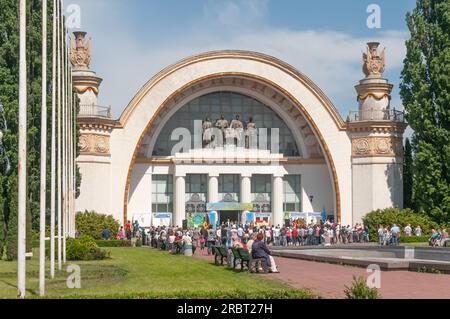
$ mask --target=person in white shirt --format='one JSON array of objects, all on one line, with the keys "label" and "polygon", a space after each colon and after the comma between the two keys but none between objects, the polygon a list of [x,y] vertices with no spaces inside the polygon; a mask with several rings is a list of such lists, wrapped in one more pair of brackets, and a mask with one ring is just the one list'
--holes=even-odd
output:
[{"label": "person in white shirt", "polygon": [[420,226],[417,226],[415,230],[415,235],[418,237],[422,236],[422,230]]},{"label": "person in white shirt", "polygon": [[184,251],[184,255],[187,256],[193,256],[193,253],[192,240],[188,233],[185,233],[182,238],[183,247]]},{"label": "person in white shirt", "polygon": [[407,237],[408,235],[408,237],[412,235],[412,229],[410,224],[408,224],[404,229],[404,231],[406,235]]},{"label": "person in white shirt", "polygon": [[216,231],[217,238],[220,238],[221,236],[221,229],[218,227]]},{"label": "person in white shirt", "polygon": [[378,230],[379,244],[382,245],[384,244],[385,231],[382,225],[380,225]]},{"label": "person in white shirt", "polygon": [[280,234],[280,230],[279,226],[278,226],[273,229],[274,244],[275,246],[279,246],[280,244],[280,240],[279,238]]},{"label": "person in white shirt", "polygon": [[237,231],[239,238],[242,239],[244,234],[244,231],[242,227],[240,225]]},{"label": "person in white shirt", "polygon": [[266,229],[265,233],[266,243],[267,244],[269,244],[271,241],[271,234],[270,229]]}]

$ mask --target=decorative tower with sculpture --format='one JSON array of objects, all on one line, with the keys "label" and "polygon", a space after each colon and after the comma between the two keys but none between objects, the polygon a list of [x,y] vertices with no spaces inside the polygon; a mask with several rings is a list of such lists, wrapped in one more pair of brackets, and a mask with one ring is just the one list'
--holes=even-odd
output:
[{"label": "decorative tower with sculpture", "polygon": [[[70,59],[73,69],[72,73],[74,89],[79,100],[79,112],[77,120],[80,130],[80,136],[79,140],[80,154],[77,161],[82,177],[81,189],[80,192],[81,202],[87,202],[94,203],[92,209],[100,213],[110,211],[109,201],[103,202],[96,201],[94,197],[109,198],[109,192],[108,188],[111,182],[111,163],[110,140],[112,130],[117,122],[112,119],[110,107],[98,106],[98,100],[99,88],[102,81],[90,67],[92,46],[91,39],[86,39],[86,32],[74,32],[75,38],[71,40],[70,47]],[[103,178],[96,178],[101,175]],[[91,191],[93,188],[96,192]]]},{"label": "decorative tower with sculpture", "polygon": [[352,143],[352,174],[353,196],[353,223],[360,222],[363,216],[373,210],[394,207],[402,208],[403,202],[403,134],[407,126],[403,112],[392,107],[390,103],[393,86],[387,79],[383,78],[386,64],[385,50],[380,50],[378,42],[369,42],[367,49],[367,53],[363,53],[363,71],[366,77],[355,87],[358,95],[359,110],[351,113],[347,119],[347,127]]}]

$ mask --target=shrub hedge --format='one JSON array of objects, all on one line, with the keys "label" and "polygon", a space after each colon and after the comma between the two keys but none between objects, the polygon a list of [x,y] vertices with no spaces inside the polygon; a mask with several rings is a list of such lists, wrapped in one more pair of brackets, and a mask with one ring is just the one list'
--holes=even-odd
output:
[{"label": "shrub hedge", "polygon": [[354,276],[353,279],[352,286],[350,287],[344,287],[346,288],[344,292],[346,296],[346,299],[378,299],[379,297],[379,293],[377,288],[371,288],[368,286],[364,277],[358,277],[358,278]]},{"label": "shrub hedge", "polygon": [[82,261],[91,260],[102,260],[110,257],[110,252],[103,249],[99,248],[96,242],[93,238],[89,236],[84,235],[76,239],[70,238],[66,240],[66,255],[68,260],[75,261],[84,260]]},{"label": "shrub hedge", "polygon": [[80,235],[86,235],[90,236],[96,240],[102,240],[102,232],[104,229],[108,229],[112,238],[115,239],[117,236],[120,225],[112,216],[103,215],[92,211],[86,211],[83,213],[79,212],[76,216],[76,228]]},{"label": "shrub hedge", "polygon": [[379,225],[391,227],[395,224],[400,227],[402,231],[409,223],[411,226],[414,233],[415,227],[420,226],[424,235],[430,235],[432,229],[438,229],[439,225],[426,216],[415,213],[411,209],[400,210],[397,208],[387,208],[389,209],[378,210],[371,212],[364,217],[363,220],[364,225],[369,227],[370,234],[370,238],[373,242],[378,240],[378,235],[377,233]]},{"label": "shrub hedge", "polygon": [[[239,290],[224,291],[220,290],[208,291],[190,291],[168,292],[131,293],[125,294],[97,295],[93,298],[104,299],[251,299],[301,299],[316,299],[321,298],[307,289],[292,289],[280,290],[257,291],[251,292]],[[68,298],[75,299],[92,298],[92,296],[83,296],[73,295]]]}]

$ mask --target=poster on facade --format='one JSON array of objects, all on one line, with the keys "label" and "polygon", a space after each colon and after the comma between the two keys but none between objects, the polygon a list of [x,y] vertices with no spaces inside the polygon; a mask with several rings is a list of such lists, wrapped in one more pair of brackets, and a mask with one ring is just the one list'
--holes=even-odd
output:
[{"label": "poster on facade", "polygon": [[157,227],[165,226],[168,227],[171,225],[172,215],[172,213],[154,213],[153,215],[152,226]]},{"label": "poster on facade", "polygon": [[324,216],[323,212],[285,212],[284,217],[285,220],[289,220],[294,221],[302,220],[308,224],[311,223],[316,223],[320,221],[320,220],[324,220]]},{"label": "poster on facade", "polygon": [[218,215],[217,211],[212,211],[208,213],[209,221],[210,225],[213,225],[211,226],[216,227],[218,223]]},{"label": "poster on facade", "polygon": [[244,213],[246,217],[246,222],[249,223],[255,223],[255,214],[252,212],[247,211],[245,212]]},{"label": "poster on facade", "polygon": [[268,226],[270,225],[271,215],[273,214],[269,213],[257,213],[256,215],[256,219],[255,221],[256,225],[264,226]]},{"label": "poster on facade", "polygon": [[187,217],[188,223],[188,227],[192,228],[196,227],[200,227],[204,226],[206,219],[206,214],[202,213],[188,213],[188,219]]},{"label": "poster on facade", "polygon": [[225,202],[220,202],[218,203],[208,203],[207,206],[207,211],[241,211],[252,210],[254,205],[250,204],[243,203]]}]

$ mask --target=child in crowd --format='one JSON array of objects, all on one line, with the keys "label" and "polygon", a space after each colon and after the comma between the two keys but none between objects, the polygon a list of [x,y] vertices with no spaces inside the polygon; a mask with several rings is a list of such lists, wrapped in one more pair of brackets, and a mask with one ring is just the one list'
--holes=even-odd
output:
[{"label": "child in crowd", "polygon": [[205,248],[205,245],[206,241],[204,236],[202,236],[204,235],[200,236],[200,244],[201,250],[202,252]]}]

